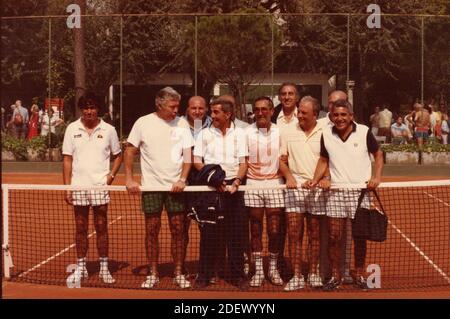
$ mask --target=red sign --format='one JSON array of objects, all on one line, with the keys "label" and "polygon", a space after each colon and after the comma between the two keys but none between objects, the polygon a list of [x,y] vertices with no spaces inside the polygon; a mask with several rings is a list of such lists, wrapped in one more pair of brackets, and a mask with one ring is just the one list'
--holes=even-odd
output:
[{"label": "red sign", "polygon": [[63,111],[64,107],[64,99],[56,98],[50,98],[52,99],[46,98],[45,101],[44,106],[45,110],[47,110],[50,104],[55,111]]}]

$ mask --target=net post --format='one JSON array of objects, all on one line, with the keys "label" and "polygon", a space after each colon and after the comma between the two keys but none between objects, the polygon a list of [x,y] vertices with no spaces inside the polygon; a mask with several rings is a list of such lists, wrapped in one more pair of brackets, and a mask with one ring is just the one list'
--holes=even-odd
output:
[{"label": "net post", "polygon": [[8,185],[2,185],[3,193],[3,220],[2,227],[3,237],[2,248],[3,256],[4,276],[6,279],[10,279],[10,269],[13,265],[12,259],[9,250],[9,190]]}]

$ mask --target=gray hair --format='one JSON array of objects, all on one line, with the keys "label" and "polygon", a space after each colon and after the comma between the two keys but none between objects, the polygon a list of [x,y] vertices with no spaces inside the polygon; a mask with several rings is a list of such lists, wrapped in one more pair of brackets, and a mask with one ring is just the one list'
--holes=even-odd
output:
[{"label": "gray hair", "polygon": [[171,87],[168,86],[158,91],[156,95],[155,102],[157,108],[162,107],[164,103],[165,102],[169,100],[174,100],[179,101],[181,100],[181,96],[176,90]]},{"label": "gray hair", "polygon": [[304,96],[300,101],[300,105],[304,103],[311,103],[313,107],[313,113],[317,116],[318,116],[320,112],[321,106],[318,100],[315,98],[311,96]]},{"label": "gray hair", "polygon": [[222,109],[225,113],[231,113],[233,119],[234,114],[234,110],[233,103],[230,102],[230,101],[223,99],[215,99],[211,104],[211,106],[217,105],[221,105]]},{"label": "gray hair", "polygon": [[280,95],[281,95],[281,91],[284,87],[289,86],[294,87],[296,92],[297,97],[299,94],[299,92],[296,84],[292,82],[284,82],[284,84],[283,82],[279,88],[278,93]]},{"label": "gray hair", "polygon": [[349,111],[349,113],[353,114],[353,108],[352,104],[349,101],[341,99],[334,102],[333,101],[332,108],[335,108],[340,107],[347,108]]}]

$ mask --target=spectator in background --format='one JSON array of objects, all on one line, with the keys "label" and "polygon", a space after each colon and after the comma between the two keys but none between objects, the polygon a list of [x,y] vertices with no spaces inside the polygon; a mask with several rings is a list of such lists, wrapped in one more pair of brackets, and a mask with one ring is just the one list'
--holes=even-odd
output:
[{"label": "spectator in background", "polygon": [[28,127],[29,115],[28,111],[24,106],[23,108],[21,100],[17,100],[14,105],[14,110],[12,115],[11,122],[10,122],[13,129],[14,135],[18,138],[25,139],[27,135]]},{"label": "spectator in background", "polygon": [[54,108],[49,107],[48,111],[42,116],[41,125],[41,136],[45,136],[50,132],[55,134],[57,125],[58,126],[65,122],[64,121],[56,115],[53,109]]},{"label": "spectator in background", "polygon": [[449,119],[448,114],[444,113],[443,114],[441,126],[442,136],[442,144],[447,145],[448,143],[448,135],[450,134],[450,130]]},{"label": "spectator in background", "polygon": [[413,121],[415,124],[415,130],[414,134],[418,144],[419,148],[422,148],[424,141],[428,141],[430,126],[430,114],[427,109],[423,107],[423,105],[419,103],[414,103],[414,110],[411,114],[407,116],[408,121]]},{"label": "spectator in background", "polygon": [[35,137],[39,135],[38,128],[39,130],[39,107],[35,104],[33,104],[30,109],[31,115],[28,124],[28,134],[27,139],[30,140]]},{"label": "spectator in background", "polygon": [[371,130],[374,136],[378,136],[379,125],[380,117],[379,115],[380,109],[378,106],[374,108],[374,112],[370,117],[370,122]]},{"label": "spectator in background", "polygon": [[430,114],[431,130],[432,131],[431,136],[435,137],[439,140],[441,137],[439,133],[440,133],[440,127],[442,119],[441,116],[438,105],[434,104],[430,104],[429,107]]},{"label": "spectator in background", "polygon": [[379,114],[379,123],[378,136],[385,136],[386,138],[386,142],[390,144],[391,138],[391,132],[392,116],[392,112],[388,109],[387,105],[383,105],[383,109]]},{"label": "spectator in background", "polygon": [[396,117],[396,122],[392,124],[391,129],[392,142],[395,143],[401,144],[405,143],[410,140],[412,136],[407,126],[403,123],[403,119],[401,115]]}]

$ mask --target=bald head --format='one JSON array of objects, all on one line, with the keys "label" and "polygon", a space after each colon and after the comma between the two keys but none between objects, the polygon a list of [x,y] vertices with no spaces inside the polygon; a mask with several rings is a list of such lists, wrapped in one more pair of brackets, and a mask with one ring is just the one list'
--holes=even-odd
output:
[{"label": "bald head", "polygon": [[330,113],[334,102],[338,101],[339,100],[347,100],[347,94],[343,91],[339,90],[335,90],[330,93],[328,97],[328,110]]},{"label": "bald head", "polygon": [[208,108],[206,102],[204,98],[200,96],[192,96],[188,101],[188,106],[186,111],[186,115],[188,120],[191,125],[193,125],[194,121],[197,120],[202,120],[202,122],[206,119]]},{"label": "bald head", "polygon": [[188,101],[188,108],[191,105],[197,104],[201,104],[206,106],[206,102],[204,98],[200,96],[192,96]]}]

